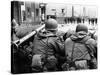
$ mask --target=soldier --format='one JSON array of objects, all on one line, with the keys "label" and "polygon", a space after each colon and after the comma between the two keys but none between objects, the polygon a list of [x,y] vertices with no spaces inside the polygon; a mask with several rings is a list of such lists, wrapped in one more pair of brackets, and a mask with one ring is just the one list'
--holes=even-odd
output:
[{"label": "soldier", "polygon": [[91,38],[87,35],[88,31],[88,28],[84,25],[77,25],[76,29],[76,33],[72,35],[72,36],[67,39],[66,38],[65,45],[65,52],[67,60],[67,64],[68,70],[72,70],[87,69],[91,68],[94,69],[98,67],[96,67],[97,65],[96,60],[94,56],[94,54],[96,51],[96,44],[95,40]]},{"label": "soldier", "polygon": [[62,56],[64,56],[64,46],[60,40],[60,38],[56,35],[58,28],[57,30],[58,25],[56,20],[52,19],[48,19],[45,23],[45,31],[41,32],[38,32],[34,39],[33,46],[34,44],[33,51],[32,66],[32,68],[33,72],[37,72],[48,71],[57,71],[58,69],[57,67],[59,59],[58,58]]}]

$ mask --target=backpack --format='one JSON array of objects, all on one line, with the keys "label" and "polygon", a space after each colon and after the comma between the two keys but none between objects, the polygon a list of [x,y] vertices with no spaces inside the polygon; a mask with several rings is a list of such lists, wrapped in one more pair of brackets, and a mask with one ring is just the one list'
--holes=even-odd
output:
[{"label": "backpack", "polygon": [[[53,71],[53,70],[58,70],[56,69],[56,64],[57,64],[57,58],[55,57],[55,55],[50,55],[50,54],[48,54],[49,47],[50,48],[48,44],[49,42],[48,41],[49,40],[49,37],[46,38],[47,39],[46,43],[41,39],[41,42],[44,43],[47,46],[47,50],[45,50],[45,52],[43,54],[34,54],[33,57],[35,56],[38,56],[39,55],[40,57],[39,57],[39,60],[36,59],[37,60],[32,62],[33,65],[34,63],[42,63],[41,65],[38,65],[38,64],[34,65],[32,67],[33,68],[33,71],[39,71],[40,73],[41,71]],[[34,66],[38,66],[38,68],[35,67]],[[34,58],[33,59],[34,60]],[[36,61],[38,61],[36,62]],[[40,69],[39,68],[40,68]],[[39,70],[38,70],[39,69]]]},{"label": "backpack", "polygon": [[90,56],[88,52],[88,50],[85,43],[83,42],[81,42],[73,41],[73,44],[71,56],[71,61],[82,60],[90,60]]},{"label": "backpack", "polygon": [[[92,69],[96,69],[97,67],[97,63],[96,59],[93,54],[93,52],[89,45],[85,43],[90,39],[86,39],[81,42],[77,41],[78,40],[75,41],[71,40],[73,41],[72,52],[70,56],[71,56],[70,61],[68,62],[69,66],[68,64],[70,70],[85,69],[90,69],[88,68]],[[71,69],[71,68],[72,68],[73,69]]]}]

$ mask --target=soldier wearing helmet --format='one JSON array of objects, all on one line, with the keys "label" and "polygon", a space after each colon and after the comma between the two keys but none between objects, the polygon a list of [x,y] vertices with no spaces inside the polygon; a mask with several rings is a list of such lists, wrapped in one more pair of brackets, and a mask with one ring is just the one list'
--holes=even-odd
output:
[{"label": "soldier wearing helmet", "polygon": [[53,19],[48,19],[45,23],[45,29],[51,31],[56,31],[58,26],[57,21]]},{"label": "soldier wearing helmet", "polygon": [[75,34],[71,35],[70,37],[65,40],[65,52],[67,60],[68,65],[69,63],[69,68],[67,69],[72,70],[74,69],[70,69],[73,67],[75,70],[86,69],[96,69],[97,67],[97,62],[95,57],[94,54],[96,54],[97,49],[95,48],[97,48],[96,43],[96,41],[89,36],[88,35],[88,27],[84,25],[80,24],[76,26],[76,29]]},{"label": "soldier wearing helmet", "polygon": [[[33,46],[34,44],[33,51],[33,55],[32,64],[32,68],[34,68],[36,66],[40,67],[42,69],[40,70],[39,68],[39,72],[44,71],[44,70],[47,71],[56,71],[58,70],[57,65],[59,60],[57,59],[59,55],[60,58],[60,56],[64,56],[64,46],[61,41],[60,38],[56,35],[58,28],[57,30],[58,26],[57,21],[53,19],[48,19],[45,23],[45,31],[41,32],[38,32],[34,39]],[[39,58],[41,59],[36,61],[39,63],[40,63],[41,63],[42,67],[40,65],[40,64],[39,65],[35,64],[33,63],[35,63],[34,58],[35,60],[35,56],[40,56],[36,58],[40,59]]]}]

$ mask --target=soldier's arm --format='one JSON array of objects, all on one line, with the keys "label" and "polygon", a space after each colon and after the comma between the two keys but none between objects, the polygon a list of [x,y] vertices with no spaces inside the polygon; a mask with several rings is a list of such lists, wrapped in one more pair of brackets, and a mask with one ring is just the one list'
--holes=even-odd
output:
[{"label": "soldier's arm", "polygon": [[61,38],[57,38],[57,40],[55,42],[55,47],[58,52],[63,56],[65,56],[64,43],[59,39]]},{"label": "soldier's arm", "polygon": [[93,39],[89,39],[86,43],[87,45],[88,43],[88,45],[93,52],[96,57],[97,57],[97,44],[95,40]]},{"label": "soldier's arm", "polygon": [[60,39],[58,38],[52,38],[50,39],[49,40],[49,46],[54,50],[56,54],[64,55],[65,53],[64,49],[64,45]]},{"label": "soldier's arm", "polygon": [[73,43],[69,37],[68,40],[67,38],[64,44],[65,55],[68,62],[69,61],[71,60],[72,49]]}]

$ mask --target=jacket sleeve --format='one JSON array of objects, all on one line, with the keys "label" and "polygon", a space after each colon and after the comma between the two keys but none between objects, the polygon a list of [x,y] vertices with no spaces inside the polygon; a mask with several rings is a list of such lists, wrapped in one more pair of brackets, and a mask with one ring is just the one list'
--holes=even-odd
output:
[{"label": "jacket sleeve", "polygon": [[59,54],[63,56],[64,54],[65,56],[64,45],[60,39],[58,38],[53,38],[52,40],[52,37],[50,41],[49,39],[49,43],[52,47],[56,53],[57,54]]},{"label": "jacket sleeve", "polygon": [[64,44],[64,48],[67,61],[68,60],[72,59],[71,58],[72,50],[73,43],[70,38],[67,38]]},{"label": "jacket sleeve", "polygon": [[88,44],[91,50],[94,54],[95,55],[97,55],[97,44],[95,40],[94,39],[90,39],[85,43]]},{"label": "jacket sleeve", "polygon": [[64,47],[64,43],[58,38],[55,42],[56,47],[56,51],[57,49],[58,51],[62,56],[65,55]]}]

